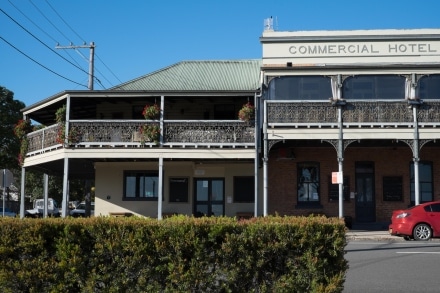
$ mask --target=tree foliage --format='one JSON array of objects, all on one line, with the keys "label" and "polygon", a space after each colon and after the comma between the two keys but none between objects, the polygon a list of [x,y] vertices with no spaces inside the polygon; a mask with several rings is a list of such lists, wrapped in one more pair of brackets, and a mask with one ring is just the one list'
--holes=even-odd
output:
[{"label": "tree foliage", "polygon": [[20,151],[20,139],[14,135],[14,127],[16,124],[22,117],[20,110],[25,107],[24,103],[14,99],[14,93],[4,87],[0,86],[0,169],[19,169],[18,159],[18,155]]}]

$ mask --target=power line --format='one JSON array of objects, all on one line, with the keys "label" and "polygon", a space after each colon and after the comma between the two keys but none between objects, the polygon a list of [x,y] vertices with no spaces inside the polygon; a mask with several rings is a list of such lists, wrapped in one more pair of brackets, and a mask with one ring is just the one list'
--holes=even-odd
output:
[{"label": "power line", "polygon": [[35,7],[35,8],[55,29],[68,40],[70,41],[68,37],[53,24],[46,16],[31,0],[28,1]]},{"label": "power line", "polygon": [[61,16],[53,7],[47,0],[45,1],[48,5],[57,15],[72,31],[73,32],[81,39],[82,39],[82,40],[85,45],[86,41],[80,36],[79,35],[74,29],[73,31],[73,29]]},{"label": "power line", "polygon": [[[24,13],[16,6],[10,1],[12,0],[8,0],[9,3],[17,10],[28,20],[36,27],[47,36],[55,42],[53,43],[58,43],[58,41],[50,35],[38,25]],[[79,66],[80,66],[78,62],[67,52],[67,54],[71,59],[74,62]]]},{"label": "power line", "polygon": [[54,71],[43,65],[20,50],[12,44],[2,37],[0,35],[0,39],[1,39],[10,46],[29,59],[45,69],[62,78],[78,85],[86,87],[88,87],[84,85],[76,82],[59,74]]},{"label": "power line", "polygon": [[39,42],[50,50],[57,55],[75,67],[79,69],[85,73],[88,74],[85,70],[74,64],[68,60],[63,56],[59,54],[55,51],[52,49],[38,38],[30,32],[20,24],[16,21],[10,16],[2,9],[0,7],[0,11],[4,14],[20,27],[33,37]]},{"label": "power line", "polygon": [[[47,0],[45,1],[49,6],[57,15],[70,29],[78,38],[82,39],[82,40],[85,45],[86,41],[67,23],[64,19],[55,9]],[[95,55],[97,58],[107,69],[121,84],[123,82],[119,80],[119,79],[112,71],[96,53],[95,54]],[[112,83],[95,67],[96,71],[100,73],[108,83],[112,86]],[[95,77],[99,83],[103,86],[101,82]]]}]

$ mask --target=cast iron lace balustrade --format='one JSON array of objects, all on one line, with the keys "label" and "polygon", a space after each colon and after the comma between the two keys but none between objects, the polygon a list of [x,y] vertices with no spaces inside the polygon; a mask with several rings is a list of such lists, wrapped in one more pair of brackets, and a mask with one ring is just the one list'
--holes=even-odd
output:
[{"label": "cast iron lace balustrade", "polygon": [[[412,109],[408,105],[407,100],[397,100],[375,101],[348,101],[343,111],[343,124],[348,127],[354,126],[359,127],[381,127],[385,126],[402,127],[413,127]],[[270,125],[280,125],[300,127],[314,127],[328,126],[337,127],[337,109],[327,101],[323,102],[291,101],[269,101],[267,105],[268,113],[268,121]],[[425,100],[418,112],[418,121],[421,126],[432,126],[436,127],[440,125],[440,100]]]},{"label": "cast iron lace balustrade", "polygon": [[[255,145],[254,135],[255,129],[254,124],[250,122],[223,120],[187,121],[168,120],[163,122],[164,130],[163,146],[204,146],[209,147],[213,146],[222,147],[251,147]],[[116,146],[125,147],[132,146],[136,147],[145,145],[156,146],[158,142],[146,141],[142,137],[140,130],[141,126],[146,125],[155,125],[159,127],[160,123],[157,121],[135,120],[70,120],[70,129],[74,128],[76,133],[78,133],[78,141],[69,143],[68,146],[73,147],[93,147]],[[52,149],[63,147],[57,140],[60,125],[56,124],[28,134],[29,144],[28,155],[46,151]]]},{"label": "cast iron lace balustrade", "polygon": [[165,121],[164,140],[167,144],[179,145],[189,145],[193,144],[198,145],[210,144],[212,145],[235,146],[240,144],[249,146],[254,144],[254,134],[255,128],[251,122],[215,120],[205,120],[201,121]]},{"label": "cast iron lace balustrade", "polygon": [[31,154],[36,151],[44,151],[44,150],[56,147],[56,146],[61,147],[61,146],[57,141],[59,126],[60,125],[57,124],[32,132],[27,135],[28,143],[28,154]]}]

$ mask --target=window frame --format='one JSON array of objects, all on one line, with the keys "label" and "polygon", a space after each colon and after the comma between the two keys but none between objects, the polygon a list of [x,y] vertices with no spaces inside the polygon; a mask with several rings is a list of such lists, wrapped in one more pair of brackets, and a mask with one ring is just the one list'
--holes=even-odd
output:
[{"label": "window frame", "polygon": [[[189,201],[189,177],[170,177],[169,180],[169,202],[172,203],[188,203]],[[179,189],[180,195],[176,196],[173,192],[173,188],[172,186],[173,180],[183,180],[183,182],[178,182],[181,188]]]},{"label": "window frame", "polygon": [[[255,201],[255,177],[253,176],[234,176],[233,179],[233,197],[234,203],[254,203]],[[245,193],[250,193],[243,196],[237,197],[237,193],[243,192],[241,190],[237,190],[239,186],[243,186],[244,183],[248,184],[250,182],[237,182],[241,180],[248,180],[252,181],[252,183],[249,187],[245,188]]]},{"label": "window frame", "polygon": [[[321,200],[320,187],[320,166],[319,162],[311,161],[304,162],[297,162],[297,187],[296,191],[297,199],[297,203],[299,206],[310,205],[320,205]],[[308,193],[306,199],[308,200],[301,199],[302,195],[300,194],[304,194]],[[314,198],[316,193],[317,200],[310,200],[310,197]],[[316,192],[310,192],[311,187],[315,189]],[[307,170],[307,168],[314,168],[316,171]],[[310,175],[310,179],[306,178]],[[314,183],[317,186],[313,186]]]},{"label": "window frame", "polygon": [[431,99],[440,99],[440,87],[439,83],[440,79],[440,74],[433,74],[429,75],[421,76],[417,83],[416,92],[416,97],[422,99],[422,100]]},{"label": "window frame", "polygon": [[[351,76],[345,79],[342,86],[342,98],[348,100],[405,100],[406,77],[400,75],[386,74],[378,74],[376,75],[359,75]],[[385,86],[390,84],[390,79],[394,78],[395,85],[392,88]],[[396,87],[397,82],[401,82],[400,87]],[[397,89],[396,93],[389,93],[391,88],[394,92]],[[363,85],[364,89],[361,88]]]},{"label": "window frame", "polygon": [[[331,176],[328,176],[328,185],[329,183],[328,190],[328,201],[331,202],[339,202],[339,184],[333,184],[331,178]],[[343,176],[343,201],[346,202],[350,202],[350,177],[348,176]],[[337,189],[337,196],[333,196],[334,191],[336,191]]]},{"label": "window frame", "polygon": [[[299,101],[303,100],[312,101],[318,101],[327,100],[333,96],[332,91],[332,84],[331,77],[319,75],[312,75],[308,76],[300,75],[296,76],[283,76],[272,79],[269,83],[269,100],[286,100]],[[318,95],[316,98],[309,95]]]},{"label": "window frame", "polygon": [[[429,161],[420,161],[419,163],[419,176],[420,198],[420,203],[423,203],[433,201],[434,196],[433,167],[433,162]],[[414,166],[414,162],[410,162],[410,201],[413,206],[415,203],[415,197]],[[424,166],[429,166],[430,170],[430,180],[424,180],[422,177],[424,172],[420,172],[420,171],[423,167]],[[424,191],[425,192],[427,192],[427,191],[431,193],[430,195],[430,199],[426,200],[423,200]],[[429,190],[425,191],[423,187],[427,187],[428,189]]]},{"label": "window frame", "polygon": [[[157,201],[159,196],[159,191],[158,187],[159,175],[158,171],[150,170],[125,170],[123,173],[123,192],[122,201]],[[158,182],[155,189],[153,183],[153,196],[149,197],[145,196],[141,196],[139,195],[141,187],[141,177],[155,177],[155,180],[152,182]],[[135,177],[135,186],[134,188],[135,196],[131,197],[132,196],[127,196],[127,177]],[[145,194],[146,190],[144,189],[143,193]]]}]

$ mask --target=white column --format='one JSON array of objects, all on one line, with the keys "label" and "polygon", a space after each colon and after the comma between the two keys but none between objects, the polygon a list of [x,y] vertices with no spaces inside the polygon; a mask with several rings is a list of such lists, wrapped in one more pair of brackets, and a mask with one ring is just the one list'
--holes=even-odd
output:
[{"label": "white column", "polygon": [[22,167],[21,178],[21,196],[20,213],[20,218],[24,218],[25,214],[25,175],[26,171],[24,167]]},{"label": "white column", "polygon": [[162,218],[162,209],[163,191],[163,158],[164,157],[160,156],[159,161],[159,173],[158,192],[158,220],[161,220]]},{"label": "white column", "polygon": [[45,173],[43,176],[43,183],[44,181],[43,188],[43,203],[44,201],[43,208],[43,217],[46,218],[47,218],[48,214],[48,174]]}]

